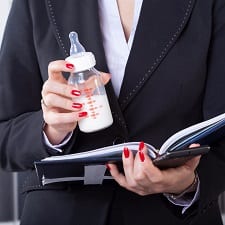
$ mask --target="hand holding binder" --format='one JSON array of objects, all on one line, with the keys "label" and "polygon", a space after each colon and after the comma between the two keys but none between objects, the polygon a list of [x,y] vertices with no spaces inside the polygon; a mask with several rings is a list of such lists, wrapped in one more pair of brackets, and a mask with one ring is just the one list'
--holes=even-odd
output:
[{"label": "hand holding binder", "polygon": [[[35,162],[36,171],[42,185],[49,183],[56,182],[67,181],[84,180],[84,184],[102,183],[102,179],[113,179],[109,176],[105,176],[103,169],[108,162],[116,163],[121,165],[122,159],[122,154],[124,147],[127,147],[135,153],[138,151],[139,142],[128,142],[122,144],[110,146],[84,152],[59,156],[54,156],[46,158],[41,161]],[[153,146],[145,142],[149,156],[153,161],[154,164],[161,169],[165,169],[171,167],[176,167],[181,165],[194,156],[207,153],[210,149],[209,145],[204,147],[204,143],[208,145],[215,141],[216,141],[225,136],[225,113],[203,122],[195,124],[176,133],[166,140],[159,150],[158,150]],[[96,170],[96,174],[88,175],[88,166],[94,166],[91,168]],[[198,143],[203,145],[203,146],[192,148],[187,148],[193,143]],[[89,178],[91,177],[96,177],[95,180]],[[102,178],[98,180],[99,175]],[[101,167],[102,172],[99,172]]]}]

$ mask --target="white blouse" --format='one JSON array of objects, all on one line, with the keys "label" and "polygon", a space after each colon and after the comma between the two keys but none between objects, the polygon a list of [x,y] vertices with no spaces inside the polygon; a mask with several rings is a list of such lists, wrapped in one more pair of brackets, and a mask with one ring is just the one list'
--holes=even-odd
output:
[{"label": "white blouse", "polygon": [[133,41],[141,9],[143,0],[135,0],[133,24],[128,42],[126,40],[121,21],[120,17],[119,10],[117,3],[117,0],[98,0],[99,9],[100,25],[102,33],[103,39],[103,44],[105,52],[108,67],[111,75],[111,79],[116,95],[119,96],[121,86],[124,75],[126,64],[129,56]]}]

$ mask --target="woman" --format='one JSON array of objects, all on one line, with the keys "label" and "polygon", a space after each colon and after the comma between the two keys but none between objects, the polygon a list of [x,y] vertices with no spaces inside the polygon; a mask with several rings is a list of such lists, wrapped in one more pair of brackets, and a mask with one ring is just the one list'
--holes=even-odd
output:
[{"label": "woman", "polygon": [[[124,175],[119,173],[115,165],[109,163],[108,167],[115,181],[109,182],[104,181],[102,185],[83,185],[71,182],[40,186],[35,173],[33,163],[47,156],[80,152],[125,141],[143,141],[160,147],[166,138],[182,128],[209,118],[225,111],[223,83],[224,79],[225,3],[219,0],[128,1],[81,1],[75,0],[59,1],[51,0],[41,1],[15,0],[10,14],[0,55],[0,101],[2,106],[0,112],[0,131],[1,167],[10,170],[28,170],[28,176],[24,183],[25,202],[20,224],[114,224],[118,225],[155,224],[222,224],[217,201],[218,195],[225,190],[224,172],[225,164],[224,140],[213,144],[211,152],[205,156],[194,158],[181,167],[161,171],[154,166],[146,154],[144,144],[140,142],[140,153],[134,156],[129,149],[124,149],[123,157]],[[101,71],[109,71],[112,75],[102,73],[114,118],[113,126],[98,132],[87,134],[80,132],[77,126],[77,121],[85,118],[87,114],[78,102],[73,103],[72,99],[79,95],[79,90],[67,85],[65,72],[70,72],[77,67],[63,60],[68,56],[69,44],[68,35],[71,30],[77,31],[86,50],[94,53],[97,61],[97,68]]]}]

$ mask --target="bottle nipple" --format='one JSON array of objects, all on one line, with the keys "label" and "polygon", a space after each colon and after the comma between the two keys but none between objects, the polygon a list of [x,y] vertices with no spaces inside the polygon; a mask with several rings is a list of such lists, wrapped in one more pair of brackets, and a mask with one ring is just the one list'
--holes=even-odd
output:
[{"label": "bottle nipple", "polygon": [[70,56],[65,59],[67,61],[75,66],[74,72],[75,71],[77,72],[75,73],[82,71],[87,70],[95,66],[96,63],[95,58],[92,52],[87,52],[80,42],[79,43],[78,34],[74,31],[73,31],[69,33],[69,38],[71,46],[70,47]]},{"label": "bottle nipple", "polygon": [[79,41],[78,36],[79,35],[75,32],[73,31],[69,33],[69,37],[71,45],[70,50],[70,56],[80,53],[85,52],[85,49]]}]

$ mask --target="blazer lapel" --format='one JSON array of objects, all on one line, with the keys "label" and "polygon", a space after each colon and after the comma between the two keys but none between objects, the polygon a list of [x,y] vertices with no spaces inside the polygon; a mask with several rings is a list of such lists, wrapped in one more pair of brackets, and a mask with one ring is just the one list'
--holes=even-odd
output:
[{"label": "blazer lapel", "polygon": [[104,54],[104,49],[102,43],[102,38],[99,24],[98,11],[98,1],[92,0],[68,0],[64,1],[52,0],[46,0],[46,5],[49,17],[55,37],[65,57],[69,56],[70,44],[69,38],[68,36],[70,31],[75,31],[78,33],[79,39],[86,49],[86,51],[92,51],[95,55],[97,63],[97,69],[104,71],[108,71]]},{"label": "blazer lapel", "polygon": [[[141,88],[151,76],[167,54],[174,44],[185,26],[190,16],[195,0],[172,0],[168,1],[162,0],[144,0],[143,2],[142,9],[137,27],[135,36],[125,72],[125,74],[120,93],[119,100],[122,109],[125,109],[126,107],[137,94]],[[138,61],[139,67],[135,67]]]}]

